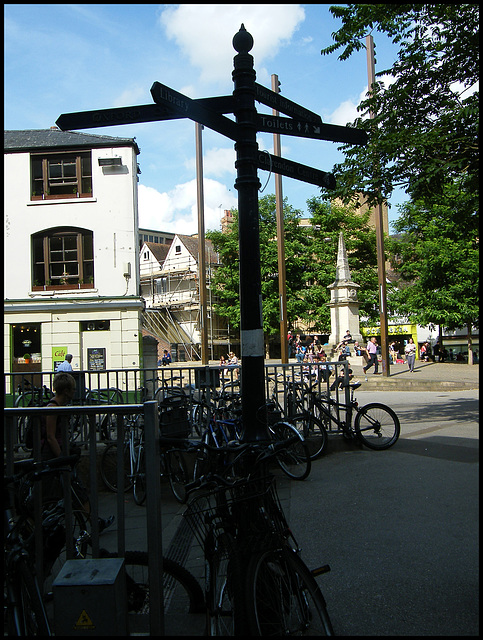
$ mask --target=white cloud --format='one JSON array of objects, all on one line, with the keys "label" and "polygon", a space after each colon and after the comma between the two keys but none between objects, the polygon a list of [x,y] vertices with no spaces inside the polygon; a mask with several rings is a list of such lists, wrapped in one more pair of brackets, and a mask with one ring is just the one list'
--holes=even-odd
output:
[{"label": "white cloud", "polygon": [[[228,174],[236,175],[235,165],[236,155],[234,148],[229,149],[218,148],[214,147],[203,153],[203,174],[205,178],[210,176],[214,178],[220,178]],[[190,170],[195,171],[196,163],[196,159],[193,157],[185,162],[185,167]]]},{"label": "white cloud", "polygon": [[[345,125],[353,123],[356,118],[361,117],[361,112],[357,111],[357,108],[360,103],[367,98],[368,86],[367,84],[359,95],[357,100],[349,99],[342,102],[329,116],[324,119],[327,123],[345,126]],[[377,78],[377,81],[383,83],[386,90],[395,80],[394,76],[384,75]],[[364,119],[369,116],[363,115]]]},{"label": "white cloud", "polygon": [[137,86],[129,89],[125,89],[118,97],[114,99],[113,107],[124,107],[124,106],[142,103],[146,100],[146,91],[145,87],[141,87]]},{"label": "white cloud", "polygon": [[[190,235],[198,232],[198,213],[196,179],[186,183],[177,185],[172,191],[162,193],[151,187],[139,185],[138,195],[139,211],[139,224],[141,228],[180,233]],[[219,229],[224,210],[233,207],[237,207],[237,196],[235,190],[231,191],[224,185],[217,181],[205,178],[203,182],[204,186],[204,196],[205,230]]]},{"label": "white cloud", "polygon": [[254,46],[251,52],[255,59],[257,70],[265,59],[275,56],[282,45],[289,42],[298,25],[305,19],[305,12],[301,5],[285,4],[280,5],[240,4],[208,4],[182,4],[168,6],[160,16],[161,25],[165,28],[168,38],[174,40],[193,66],[201,69],[201,81],[225,82],[230,79],[233,66],[233,58],[236,53],[232,45],[233,36],[237,33],[242,23],[254,39]]}]

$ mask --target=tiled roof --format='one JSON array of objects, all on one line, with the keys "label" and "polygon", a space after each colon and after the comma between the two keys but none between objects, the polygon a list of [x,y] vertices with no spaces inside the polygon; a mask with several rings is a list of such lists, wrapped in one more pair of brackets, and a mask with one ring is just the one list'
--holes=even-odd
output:
[{"label": "tiled roof", "polygon": [[[182,241],[186,248],[197,261],[198,259],[198,253],[199,241],[198,237],[194,236],[190,236],[178,234],[178,238]],[[214,250],[211,240],[205,238],[206,256],[207,262],[216,264],[219,260],[218,255]]]},{"label": "tiled roof", "polygon": [[4,131],[4,151],[27,151],[33,149],[60,149],[104,147],[133,146],[137,155],[140,151],[134,138],[125,138],[68,131],[62,131],[56,128],[50,129],[18,130],[8,130]]},{"label": "tiled roof", "polygon": [[145,242],[144,244],[148,247],[151,252],[158,262],[162,265],[166,257],[170,247],[171,243],[165,244],[167,243],[161,243]]}]

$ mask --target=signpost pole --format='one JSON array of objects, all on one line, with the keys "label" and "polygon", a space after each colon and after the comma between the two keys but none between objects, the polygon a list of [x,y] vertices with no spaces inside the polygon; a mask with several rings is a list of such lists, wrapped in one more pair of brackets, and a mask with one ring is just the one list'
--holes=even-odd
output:
[{"label": "signpost pole", "polygon": [[234,58],[234,68],[232,75],[234,84],[235,114],[238,130],[238,139],[235,145],[237,176],[235,186],[238,192],[239,232],[239,254],[241,335],[241,388],[243,439],[249,443],[266,438],[266,420],[264,384],[264,342],[262,318],[261,275],[258,194],[260,186],[257,171],[257,154],[258,146],[256,140],[255,71],[253,67],[253,57],[248,53],[253,46],[253,39],[242,24],[240,29],[233,39],[233,46],[238,53]]}]

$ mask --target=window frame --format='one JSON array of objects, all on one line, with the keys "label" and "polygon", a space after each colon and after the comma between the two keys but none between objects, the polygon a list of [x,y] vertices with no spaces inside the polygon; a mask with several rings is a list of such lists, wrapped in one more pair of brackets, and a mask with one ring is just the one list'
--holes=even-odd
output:
[{"label": "window frame", "polygon": [[[56,227],[32,234],[31,239],[32,273],[32,286],[49,286],[58,287],[64,285],[68,287],[77,288],[84,283],[94,287],[94,238],[91,230],[74,227]],[[65,247],[65,240],[70,237],[75,239],[75,249]],[[62,274],[52,275],[52,265],[62,265]],[[61,250],[52,246],[52,241],[61,238]],[[77,267],[77,273],[69,273],[69,269],[75,263]],[[72,255],[66,260],[66,252],[75,252],[76,257],[75,261]],[[62,254],[62,256],[52,256],[52,252]],[[62,257],[56,260],[52,257]],[[88,241],[90,246],[85,246]]]},{"label": "window frame", "polygon": [[[30,183],[30,201],[92,197],[92,150],[71,151],[41,152],[30,152],[30,161],[31,178]],[[64,183],[60,182],[61,178],[53,177],[49,171],[54,165],[60,164],[62,174],[67,160],[71,160],[70,164],[75,164],[75,176],[70,181],[68,176],[64,176]],[[63,193],[57,192],[51,194],[51,189],[65,189],[70,192]]]}]

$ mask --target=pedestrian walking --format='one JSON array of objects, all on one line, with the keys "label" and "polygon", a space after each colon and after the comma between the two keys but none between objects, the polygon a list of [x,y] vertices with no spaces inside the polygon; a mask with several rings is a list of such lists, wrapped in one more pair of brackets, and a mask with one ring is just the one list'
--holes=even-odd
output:
[{"label": "pedestrian walking", "polygon": [[416,346],[414,342],[413,338],[409,338],[409,340],[405,348],[405,353],[408,366],[410,372],[414,372],[415,357],[416,351]]},{"label": "pedestrian walking", "polygon": [[365,375],[365,379],[367,382],[367,370],[374,365],[374,370],[373,374],[378,374],[377,343],[376,337],[372,337],[368,343],[366,348],[369,356],[369,361],[367,365],[363,367],[363,371]]}]

